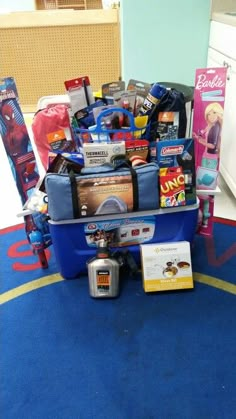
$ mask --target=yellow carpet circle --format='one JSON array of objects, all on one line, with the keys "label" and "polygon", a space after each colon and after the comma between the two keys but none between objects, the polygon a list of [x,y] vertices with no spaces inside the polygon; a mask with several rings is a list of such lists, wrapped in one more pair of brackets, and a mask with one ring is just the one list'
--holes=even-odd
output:
[{"label": "yellow carpet circle", "polygon": [[[19,286],[11,290],[7,291],[0,295],[0,304],[4,304],[25,294],[46,286],[54,284],[65,280],[59,273],[55,273],[32,281],[25,284]],[[199,273],[193,273],[194,281],[199,282],[204,284],[221,290],[232,294],[236,295],[236,285],[231,283],[214,277]]]}]

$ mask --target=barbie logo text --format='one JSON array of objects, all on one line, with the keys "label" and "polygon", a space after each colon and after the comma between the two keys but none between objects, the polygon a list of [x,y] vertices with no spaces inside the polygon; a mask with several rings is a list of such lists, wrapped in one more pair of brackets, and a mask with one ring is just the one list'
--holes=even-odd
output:
[{"label": "barbie logo text", "polygon": [[210,80],[209,80],[205,74],[202,74],[198,76],[198,79],[195,88],[198,90],[205,88],[215,88],[223,87],[226,85],[218,75],[214,76],[214,78]]}]

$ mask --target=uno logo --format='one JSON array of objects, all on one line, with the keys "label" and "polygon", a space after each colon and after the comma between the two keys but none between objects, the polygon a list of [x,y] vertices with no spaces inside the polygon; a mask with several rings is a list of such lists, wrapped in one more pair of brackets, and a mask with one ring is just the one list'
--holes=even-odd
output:
[{"label": "uno logo", "polygon": [[169,180],[164,183],[161,185],[161,189],[162,193],[166,194],[169,192],[174,190],[180,186],[184,185],[185,183],[185,179],[183,174],[180,174],[172,180]]}]

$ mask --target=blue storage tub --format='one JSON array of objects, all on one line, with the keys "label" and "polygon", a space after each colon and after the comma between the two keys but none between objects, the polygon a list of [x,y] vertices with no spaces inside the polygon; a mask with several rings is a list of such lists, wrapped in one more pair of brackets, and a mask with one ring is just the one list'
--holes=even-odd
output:
[{"label": "blue storage tub", "polygon": [[65,221],[49,221],[49,225],[58,269],[61,275],[66,279],[73,279],[87,272],[86,261],[96,254],[96,241],[102,238],[106,238],[110,244],[111,251],[126,249],[130,250],[137,264],[140,266],[140,250],[139,245],[142,243],[155,243],[187,240],[185,241],[193,242],[197,226],[199,202],[195,204],[183,207],[166,208],[153,211],[133,212],[129,214],[109,215]]}]

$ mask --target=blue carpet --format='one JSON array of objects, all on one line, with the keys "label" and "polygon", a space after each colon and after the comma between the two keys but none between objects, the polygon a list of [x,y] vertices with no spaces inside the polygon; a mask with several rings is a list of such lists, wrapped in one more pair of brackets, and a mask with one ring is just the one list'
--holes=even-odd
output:
[{"label": "blue carpet", "polygon": [[[64,281],[27,293],[1,305],[1,356],[0,405],[3,419],[168,419],[234,419],[236,408],[236,344],[236,330],[234,326],[236,315],[235,295],[196,281],[194,290],[160,293],[148,295],[143,292],[140,278],[123,280],[120,297],[113,300],[94,300],[89,297],[86,277],[76,280]],[[193,250],[193,270],[229,282],[236,283],[235,227],[217,222],[214,226],[214,239],[196,238]],[[4,292],[37,278],[56,272],[53,251],[50,247],[49,271],[35,266],[35,258],[18,246],[25,238],[23,229],[3,235],[5,247],[1,249],[1,261],[8,257],[1,269],[1,287]],[[11,249],[18,242],[17,248],[21,253],[17,255]]]}]

